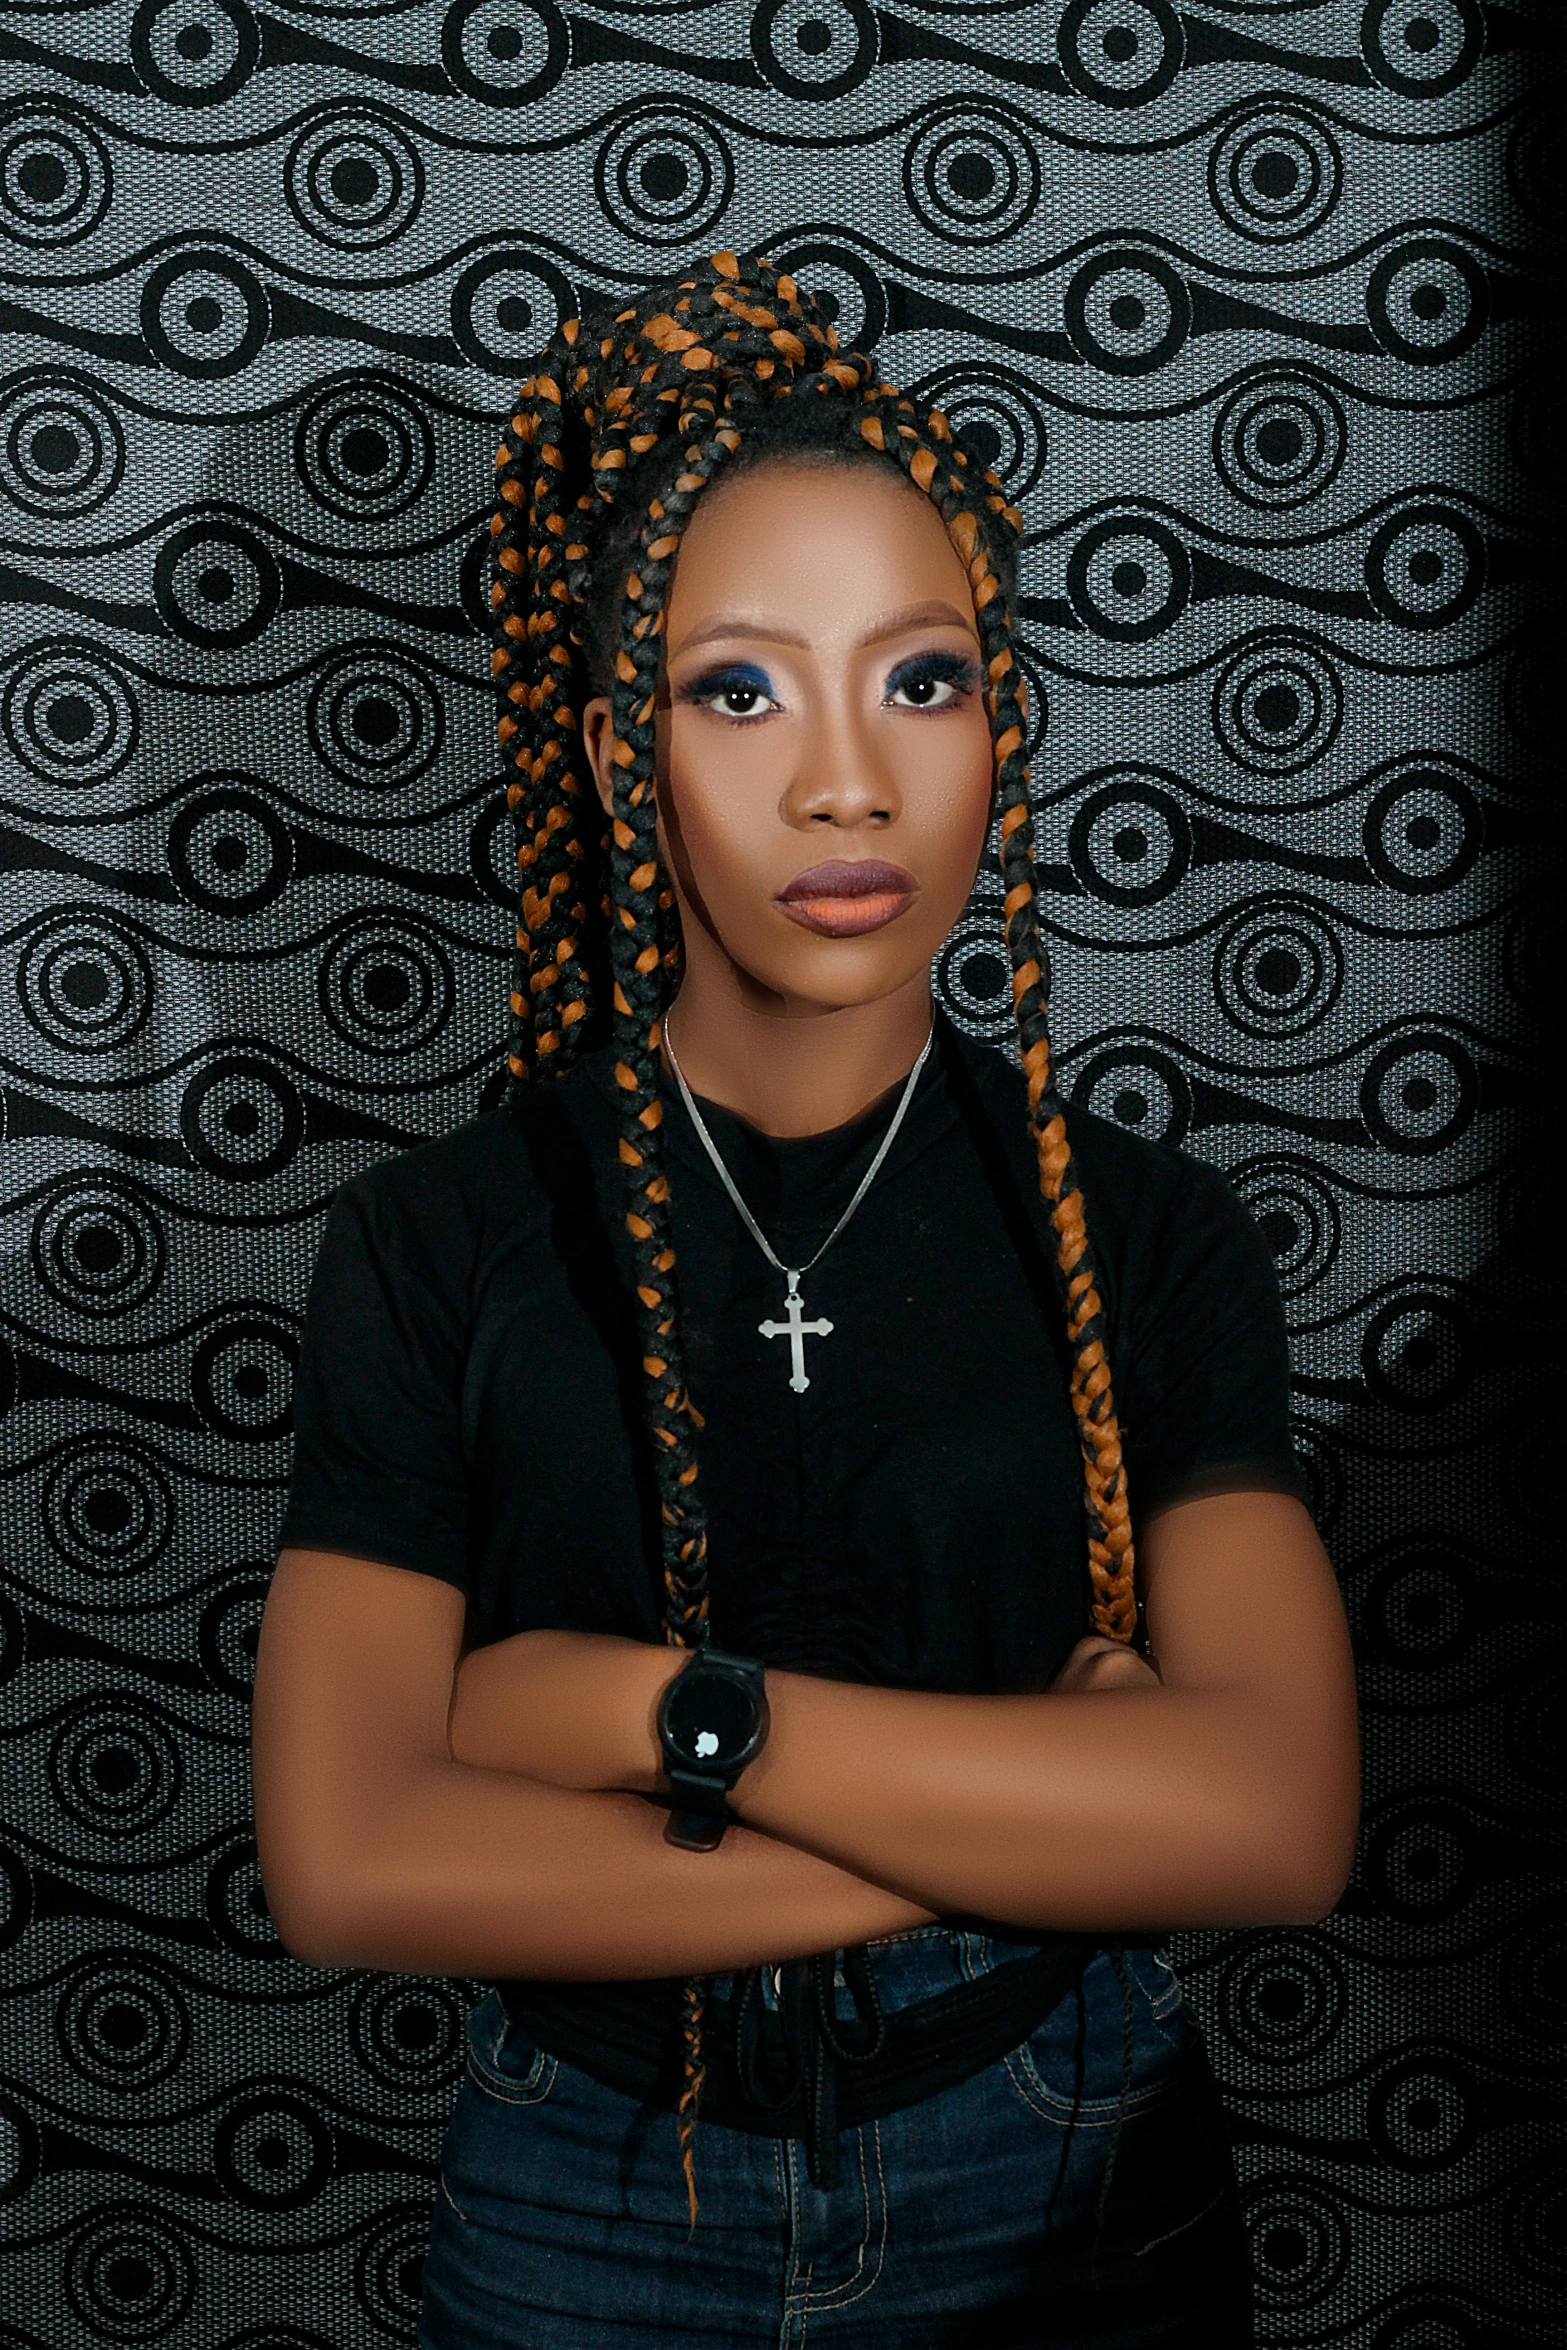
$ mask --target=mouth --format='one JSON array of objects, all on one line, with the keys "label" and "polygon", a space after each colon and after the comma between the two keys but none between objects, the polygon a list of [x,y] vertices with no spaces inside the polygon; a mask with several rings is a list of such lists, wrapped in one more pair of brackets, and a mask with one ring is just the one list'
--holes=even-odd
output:
[{"label": "mouth", "polygon": [[918,886],[913,876],[903,869],[876,859],[864,860],[835,860],[816,865],[796,876],[775,900],[790,918],[811,929],[832,936],[856,936],[875,930],[895,919],[914,900]]}]

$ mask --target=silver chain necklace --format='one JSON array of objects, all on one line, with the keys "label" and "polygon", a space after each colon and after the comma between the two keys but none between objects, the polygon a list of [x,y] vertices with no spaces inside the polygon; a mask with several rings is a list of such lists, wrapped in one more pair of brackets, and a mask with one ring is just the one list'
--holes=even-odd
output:
[{"label": "silver chain necklace", "polygon": [[789,1386],[798,1394],[810,1385],[805,1366],[804,1338],[830,1335],[834,1326],[830,1319],[805,1320],[805,1304],[799,1283],[840,1236],[866,1195],[897,1134],[934,1041],[933,1028],[907,1078],[897,1109],[870,1165],[847,1206],[830,1233],[802,1267],[786,1266],[768,1242],[735,1184],[698,1109],[676,1056],[667,1016],[662,1030],[672,1068],[687,1112],[735,1208],[770,1264],[787,1278],[782,1322],[767,1318],[757,1326],[764,1338],[788,1337],[792,1365]]}]

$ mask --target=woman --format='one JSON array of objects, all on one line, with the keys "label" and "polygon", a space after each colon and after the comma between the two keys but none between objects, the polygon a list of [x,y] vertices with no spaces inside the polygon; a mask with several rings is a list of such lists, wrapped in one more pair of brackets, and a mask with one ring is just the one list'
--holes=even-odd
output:
[{"label": "woman", "polygon": [[[1236,2185],[1203,2045],[1154,1946],[1171,1927],[1308,1921],[1330,1910],[1348,1875],[1357,1823],[1357,1719],[1344,1618],[1288,1450],[1283,1320],[1263,1243],[1216,1174],[1061,1104],[1050,1069],[1010,605],[1017,514],[936,416],[900,400],[766,261],[718,253],[590,335],[564,328],[506,428],[495,530],[497,655],[524,875],[510,1106],[345,1186],[322,1244],[301,1365],[295,1481],[257,1662],[255,1762],[261,1865],[284,1943],[316,1963],[490,1976],[444,2155],[421,2325],[425,2350],[667,2343],[1241,2345],[1252,2339]],[[1023,1071],[933,1019],[929,965],[968,897],[996,820]]]}]

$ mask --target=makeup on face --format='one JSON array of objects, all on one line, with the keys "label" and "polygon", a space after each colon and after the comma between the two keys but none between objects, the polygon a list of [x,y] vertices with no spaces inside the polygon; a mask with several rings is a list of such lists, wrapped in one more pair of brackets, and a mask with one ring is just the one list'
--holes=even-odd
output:
[{"label": "makeup on face", "polygon": [[788,917],[827,936],[858,936],[880,928],[900,914],[913,902],[918,886],[914,877],[901,867],[876,859],[833,859],[812,865],[793,879],[775,900]]}]

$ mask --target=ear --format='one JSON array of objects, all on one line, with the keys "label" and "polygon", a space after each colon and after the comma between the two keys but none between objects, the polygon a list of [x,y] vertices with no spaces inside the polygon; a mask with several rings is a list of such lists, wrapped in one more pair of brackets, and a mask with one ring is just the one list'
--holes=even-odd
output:
[{"label": "ear", "polygon": [[593,775],[600,802],[606,814],[611,814],[613,803],[613,769],[610,755],[613,744],[610,702],[608,696],[598,696],[586,702],[581,713],[581,729],[585,754]]}]

